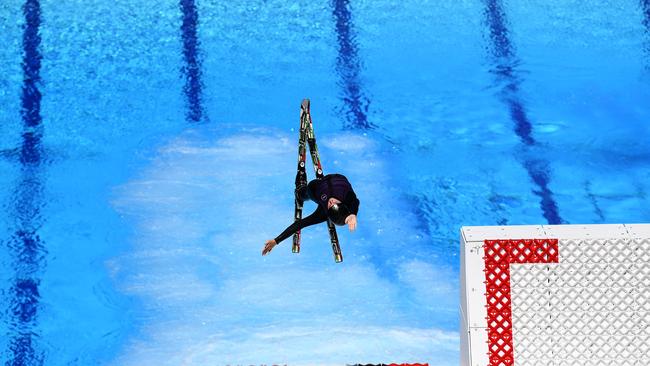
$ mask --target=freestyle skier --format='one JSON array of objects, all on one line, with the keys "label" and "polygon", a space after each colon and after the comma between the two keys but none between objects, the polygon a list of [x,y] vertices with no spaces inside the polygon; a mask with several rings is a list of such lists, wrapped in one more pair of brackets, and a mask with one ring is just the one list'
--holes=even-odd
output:
[{"label": "freestyle skier", "polygon": [[359,205],[359,201],[349,182],[346,177],[340,174],[328,174],[319,179],[315,179],[306,184],[300,185],[295,191],[296,200],[302,202],[308,199],[314,201],[318,206],[316,210],[310,215],[303,219],[297,220],[289,226],[279,235],[274,239],[267,241],[262,252],[262,256],[267,254],[279,243],[301,229],[305,227],[324,222],[329,219],[333,223],[340,226],[347,225],[351,232],[355,230],[357,225],[357,216]]},{"label": "freestyle skier", "polygon": [[[294,222],[277,237],[266,242],[261,255],[266,255],[280,242],[293,234],[292,253],[300,253],[301,230],[302,228],[327,221],[327,224],[335,262],[340,263],[343,259],[336,231],[335,225],[348,225],[350,231],[355,230],[357,222],[356,217],[358,210],[359,202],[347,178],[340,174],[324,175],[316,142],[312,119],[310,113],[310,99],[303,99],[301,104],[298,149],[298,163],[295,181]],[[303,220],[302,216],[303,204],[308,198],[317,204],[317,210]],[[307,147],[311,156],[316,179],[307,183],[306,165]]]}]

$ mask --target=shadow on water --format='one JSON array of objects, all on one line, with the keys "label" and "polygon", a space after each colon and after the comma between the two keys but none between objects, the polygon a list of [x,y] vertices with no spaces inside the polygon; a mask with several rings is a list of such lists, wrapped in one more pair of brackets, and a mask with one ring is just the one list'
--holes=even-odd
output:
[{"label": "shadow on water", "polygon": [[339,84],[342,89],[342,93],[341,97],[344,104],[341,111],[345,115],[344,129],[372,129],[377,126],[368,121],[367,115],[370,102],[363,92],[360,78],[362,63],[358,55],[358,47],[355,38],[354,27],[350,10],[349,0],[333,0],[332,4],[338,45],[338,53],[336,65],[336,71],[340,78]]},{"label": "shadow on water", "polygon": [[489,29],[489,38],[491,42],[489,49],[492,57],[493,68],[491,72],[495,75],[497,85],[501,85],[500,97],[509,109],[511,119],[514,123],[514,131],[519,138],[522,145],[521,154],[522,164],[532,182],[536,185],[532,192],[540,198],[540,207],[544,217],[549,224],[560,224],[565,222],[559,215],[557,204],[549,187],[550,179],[550,172],[549,163],[541,157],[532,157],[537,143],[532,134],[533,128],[520,95],[520,86],[522,82],[521,73],[518,68],[520,62],[516,55],[515,50],[509,38],[508,24],[500,0],[485,0],[485,10],[486,22]]},{"label": "shadow on water", "polygon": [[21,173],[18,186],[12,194],[13,211],[11,212],[15,227],[7,245],[14,274],[8,293],[8,307],[5,311],[9,321],[8,347],[6,365],[36,365],[44,363],[44,352],[38,350],[37,342],[40,336],[37,321],[40,298],[39,288],[40,284],[39,274],[44,270],[46,250],[38,232],[43,222],[41,211],[43,203],[43,186],[42,175],[43,157],[41,152],[42,126],[42,119],[40,114],[41,96],[39,89],[41,80],[40,71],[42,57],[39,50],[41,39],[39,33],[41,16],[39,0],[27,0],[23,8],[25,19],[23,42],[23,60],[22,65],[24,76],[21,99],[22,105],[21,113],[23,124],[22,142],[19,153],[20,157]]},{"label": "shadow on water", "polygon": [[199,44],[197,32],[198,18],[198,12],[194,0],[180,0],[180,6],[182,13],[182,20],[181,33],[183,44],[183,54],[184,64],[182,68],[182,72],[185,77],[185,84],[183,90],[186,97],[187,106],[186,119],[190,122],[195,123],[208,120],[203,107],[203,89],[201,68],[202,66],[201,62]]}]

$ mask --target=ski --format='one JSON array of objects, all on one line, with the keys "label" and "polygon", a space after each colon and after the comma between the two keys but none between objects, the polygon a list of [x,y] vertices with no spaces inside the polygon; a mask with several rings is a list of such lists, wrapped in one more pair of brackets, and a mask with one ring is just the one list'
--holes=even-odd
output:
[{"label": "ski", "polygon": [[[296,187],[307,182],[305,169],[306,157],[306,150],[305,141],[309,148],[316,178],[323,178],[324,176],[318,150],[312,121],[310,113],[310,103],[309,99],[304,99],[301,104],[300,133],[298,171],[296,178]],[[327,224],[334,256],[335,262],[340,263],[343,259],[334,222],[328,219]],[[297,254],[300,249],[300,230],[293,236],[294,242],[292,251]],[[302,215],[302,203],[296,198],[295,220],[301,219]]]},{"label": "ski", "polygon": [[[295,180],[296,191],[301,186],[307,184],[307,178],[305,165],[306,161],[306,140],[307,118],[309,111],[309,100],[305,99],[301,104],[300,121],[299,136],[298,161],[297,172]],[[294,222],[299,221],[302,217],[303,202],[296,196],[295,199]],[[301,233],[299,229],[293,236],[292,253],[300,253],[300,245]]]}]

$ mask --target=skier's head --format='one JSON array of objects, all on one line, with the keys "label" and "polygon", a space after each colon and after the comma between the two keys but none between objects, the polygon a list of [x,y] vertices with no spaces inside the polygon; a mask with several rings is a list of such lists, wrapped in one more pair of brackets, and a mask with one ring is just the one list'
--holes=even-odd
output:
[{"label": "skier's head", "polygon": [[345,225],[345,220],[350,214],[348,207],[344,204],[340,202],[329,205],[328,212],[328,218],[335,224],[340,226]]},{"label": "skier's head", "polygon": [[336,198],[332,197],[330,197],[327,202],[327,208],[329,209],[333,205],[341,203],[341,201]]}]

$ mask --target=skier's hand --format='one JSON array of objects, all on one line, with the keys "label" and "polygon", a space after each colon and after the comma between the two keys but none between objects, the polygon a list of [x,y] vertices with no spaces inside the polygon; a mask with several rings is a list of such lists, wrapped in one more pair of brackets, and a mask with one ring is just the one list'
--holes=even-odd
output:
[{"label": "skier's hand", "polygon": [[357,222],[356,215],[353,215],[353,214],[346,217],[345,222],[348,225],[349,229],[351,232],[355,230],[356,228]]},{"label": "skier's hand", "polygon": [[265,255],[269,253],[273,248],[273,247],[277,245],[276,241],[274,240],[268,240],[265,244],[264,248],[262,252],[262,255]]}]

